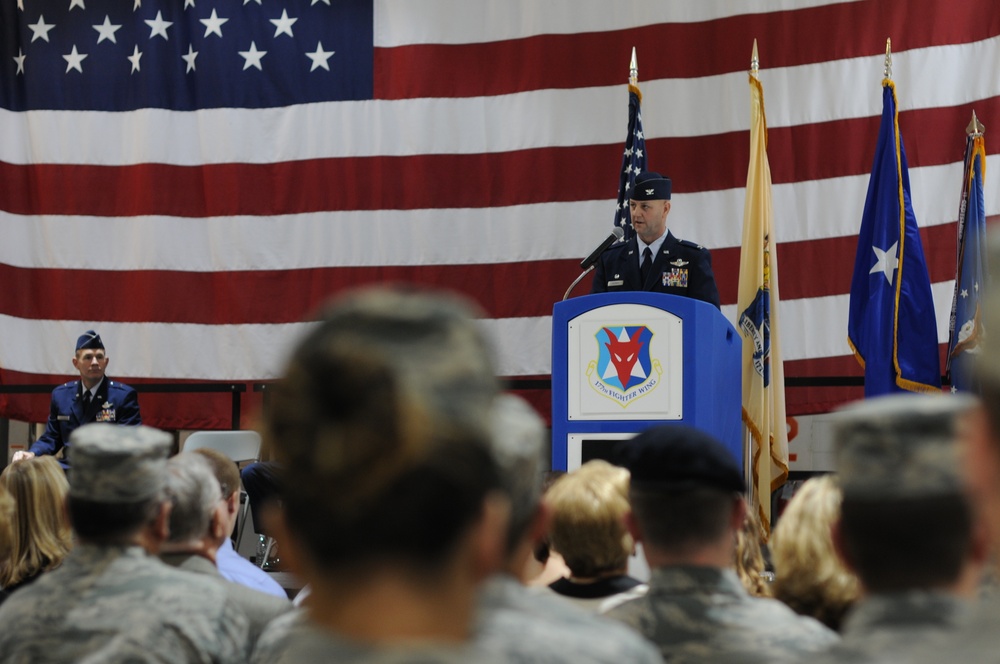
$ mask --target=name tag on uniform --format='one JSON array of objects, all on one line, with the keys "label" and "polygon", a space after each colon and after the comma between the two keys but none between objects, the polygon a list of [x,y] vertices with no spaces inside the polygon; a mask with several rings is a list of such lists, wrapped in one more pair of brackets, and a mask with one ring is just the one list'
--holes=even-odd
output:
[{"label": "name tag on uniform", "polygon": [[612,287],[621,286],[625,285],[623,280],[614,280],[612,281],[608,281],[607,283],[607,287]]},{"label": "name tag on uniform", "polygon": [[69,415],[57,415],[57,421],[67,421],[71,420]]}]

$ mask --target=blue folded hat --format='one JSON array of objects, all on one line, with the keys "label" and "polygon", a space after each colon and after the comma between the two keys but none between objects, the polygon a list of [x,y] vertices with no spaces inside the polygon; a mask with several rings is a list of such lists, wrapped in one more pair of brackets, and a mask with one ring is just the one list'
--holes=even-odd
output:
[{"label": "blue folded hat", "polygon": [[669,200],[671,197],[671,180],[658,173],[646,171],[637,175],[634,188],[630,199],[639,201],[654,200]]}]

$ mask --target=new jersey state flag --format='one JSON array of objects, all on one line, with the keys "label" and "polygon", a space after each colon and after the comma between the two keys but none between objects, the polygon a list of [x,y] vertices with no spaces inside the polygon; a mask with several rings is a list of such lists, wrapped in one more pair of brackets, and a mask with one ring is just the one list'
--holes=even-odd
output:
[{"label": "new jersey state flag", "polygon": [[883,82],[883,109],[872,171],[862,218],[850,295],[848,337],[852,349],[865,370],[865,396],[872,396],[898,391],[936,391],[940,389],[940,367],[936,319],[927,267],[916,220],[912,209],[906,156],[899,130],[894,82],[886,78]]},{"label": "new jersey state flag", "polygon": [[743,336],[743,359],[742,376],[743,420],[752,438],[752,479],[754,487],[754,505],[765,533],[770,533],[771,517],[771,493],[782,485],[788,477],[788,452],[782,355],[780,351],[778,307],[779,299],[776,241],[773,234],[772,184],[767,152],[767,129],[762,85],[754,75],[750,75],[751,106],[750,159],[748,168],[740,265],[738,298],[739,328]]}]

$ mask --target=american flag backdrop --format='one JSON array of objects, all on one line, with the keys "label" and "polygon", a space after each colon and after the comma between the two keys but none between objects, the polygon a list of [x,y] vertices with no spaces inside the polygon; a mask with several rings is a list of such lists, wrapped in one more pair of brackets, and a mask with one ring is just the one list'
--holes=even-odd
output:
[{"label": "american flag backdrop", "polygon": [[[878,128],[885,39],[891,36],[901,127],[908,151],[913,205],[921,227],[943,345],[953,287],[964,130],[974,108],[989,133],[1000,114],[1000,12],[994,0],[702,0],[698,1],[619,0],[0,0],[0,381],[56,382],[69,374],[73,341],[84,329],[98,328],[109,348],[109,375],[127,381],[256,381],[275,377],[308,312],[332,294],[360,283],[398,281],[458,289],[481,303],[504,377],[546,377],[550,371],[550,309],[578,272],[578,263],[611,229],[628,117],[628,65],[632,46],[637,48],[647,166],[673,178],[674,202],[668,223],[675,235],[711,247],[724,313],[734,320],[748,154],[749,113],[745,82],[754,37],[758,40],[767,104],[774,221],[783,278],[781,327],[786,378],[861,374],[846,341],[848,300],[855,247]],[[143,398],[144,420],[163,427],[210,427],[228,423],[228,406],[206,398]],[[861,390],[789,387],[788,413],[820,412]],[[6,400],[6,416],[43,420],[46,398]],[[996,155],[989,153],[985,205],[988,218],[998,214]]]}]

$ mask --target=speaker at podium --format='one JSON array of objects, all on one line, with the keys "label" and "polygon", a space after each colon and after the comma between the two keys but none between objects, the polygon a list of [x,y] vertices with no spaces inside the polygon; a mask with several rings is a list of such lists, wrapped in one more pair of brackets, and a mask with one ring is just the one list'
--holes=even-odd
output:
[{"label": "speaker at podium", "polygon": [[743,464],[741,385],[742,337],[714,305],[692,298],[649,292],[619,292],[588,295],[558,302],[553,309],[552,371],[552,469],[573,470],[592,458],[609,458],[615,446],[651,426],[672,423],[690,425],[712,434],[730,449],[738,463]]}]

